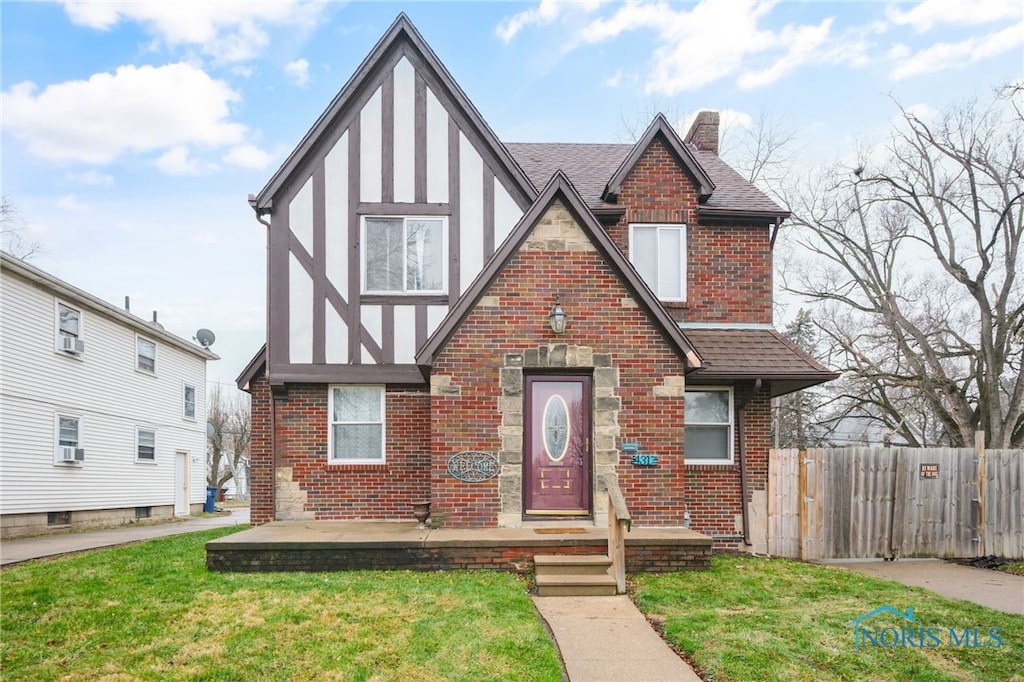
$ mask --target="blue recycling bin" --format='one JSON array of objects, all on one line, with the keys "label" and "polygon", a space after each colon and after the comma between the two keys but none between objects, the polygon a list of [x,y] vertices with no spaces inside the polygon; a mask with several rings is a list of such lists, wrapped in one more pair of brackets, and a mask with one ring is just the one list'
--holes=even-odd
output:
[{"label": "blue recycling bin", "polygon": [[211,513],[215,511],[215,504],[218,488],[213,486],[207,486],[206,491],[206,499],[203,508],[203,512]]}]

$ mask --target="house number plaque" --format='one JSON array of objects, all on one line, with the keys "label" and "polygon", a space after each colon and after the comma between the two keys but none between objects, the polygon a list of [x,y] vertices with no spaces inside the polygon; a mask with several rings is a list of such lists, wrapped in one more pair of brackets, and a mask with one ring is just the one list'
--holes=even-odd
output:
[{"label": "house number plaque", "polygon": [[497,458],[489,453],[474,451],[463,451],[454,454],[449,459],[447,465],[447,472],[451,477],[464,482],[479,482],[495,477],[499,471],[499,464]]}]

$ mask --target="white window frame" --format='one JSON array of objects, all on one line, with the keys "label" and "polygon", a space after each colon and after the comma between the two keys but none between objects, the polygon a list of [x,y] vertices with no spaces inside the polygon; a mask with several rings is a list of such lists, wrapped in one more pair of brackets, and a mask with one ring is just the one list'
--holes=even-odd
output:
[{"label": "white window frame", "polygon": [[735,465],[735,438],[736,434],[734,396],[734,391],[732,387],[724,386],[693,386],[685,389],[685,393],[728,392],[728,411],[729,419],[728,423],[716,422],[698,422],[692,420],[688,411],[685,415],[685,427],[700,426],[709,426],[718,427],[727,426],[728,430],[727,444],[728,450],[728,458],[691,458],[689,444],[687,443],[685,454],[685,463],[690,466],[713,465]]},{"label": "white window frame", "polygon": [[680,287],[681,297],[670,298],[663,296],[659,290],[659,277],[653,282],[644,281],[659,300],[670,302],[687,302],[687,274],[688,270],[687,255],[688,250],[687,233],[687,225],[683,223],[630,223],[629,228],[629,255],[631,264],[635,267],[634,258],[636,254],[634,243],[635,228],[658,228],[658,250],[661,251],[661,241],[660,236],[663,231],[675,231],[680,233],[680,252],[679,257],[681,266],[680,271]]},{"label": "white window frame", "polygon": [[[330,465],[351,465],[386,464],[387,435],[386,422],[386,403],[387,395],[385,385],[380,385],[333,384],[328,386],[328,439],[327,460]],[[381,431],[381,451],[378,457],[350,458],[334,458],[334,426],[340,424],[379,424]],[[362,390],[377,389],[380,394],[380,413],[379,422],[359,421],[334,421],[334,402],[336,389],[357,389]]]},{"label": "white window frame", "polygon": [[[157,429],[152,427],[137,426],[135,430],[135,461],[138,463],[151,464],[155,464],[157,460],[157,446],[158,440]],[[153,439],[153,458],[145,458],[140,456],[139,450],[141,446],[141,439],[140,437],[143,432],[152,433]]]},{"label": "white window frame", "polygon": [[[79,354],[64,353],[61,349],[61,336],[68,336],[84,342],[84,315],[81,308],[70,304],[59,299],[55,299],[55,320],[54,324],[55,328],[55,350],[61,352],[62,354],[81,359]],[[62,307],[75,312],[78,316],[78,331],[77,335],[66,332],[61,329],[61,322],[60,315]]]},{"label": "white window frame", "polygon": [[[138,372],[150,375],[156,375],[156,371],[158,358],[158,346],[157,342],[149,338],[140,335],[136,335],[135,348],[135,368]],[[140,346],[143,342],[153,345],[153,369],[148,369],[140,366],[140,359],[143,357]]]},{"label": "white window frame", "polygon": [[[361,249],[360,259],[361,275],[361,293],[371,295],[384,295],[407,296],[447,294],[448,285],[449,233],[447,216],[439,215],[363,215],[361,219],[360,229]],[[372,219],[403,220],[403,245],[407,243],[407,225],[409,220],[435,220],[441,223],[442,242],[441,247],[441,288],[434,290],[419,289],[411,290],[406,288],[405,263],[403,263],[403,290],[374,290],[368,289],[367,282],[368,270],[367,266],[368,244],[366,235],[367,229],[367,221]]]},{"label": "white window frame", "polygon": [[[184,383],[183,382],[182,397],[182,415],[184,420],[195,421],[196,419],[197,407],[197,395],[196,386]],[[187,394],[190,389],[192,392],[192,414],[188,414],[188,404]]]},{"label": "white window frame", "polygon": [[[61,419],[72,419],[76,421],[77,433],[77,439],[75,445],[67,447],[84,448],[83,441],[84,420],[80,415],[63,412],[56,412],[54,420],[54,463],[66,466],[72,463],[64,462],[61,456],[61,445],[60,423]],[[80,466],[82,462],[73,463]]]}]

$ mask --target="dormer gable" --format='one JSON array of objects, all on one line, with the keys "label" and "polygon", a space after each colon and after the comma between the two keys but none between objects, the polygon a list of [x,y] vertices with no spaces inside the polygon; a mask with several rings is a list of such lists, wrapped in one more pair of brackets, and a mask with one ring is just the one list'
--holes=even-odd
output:
[{"label": "dormer gable", "polygon": [[636,143],[608,182],[602,197],[604,201],[615,202],[624,182],[649,147],[658,139],[664,145],[676,161],[693,179],[697,188],[699,202],[706,201],[715,189],[715,184],[695,156],[669,123],[663,114],[659,113]]}]

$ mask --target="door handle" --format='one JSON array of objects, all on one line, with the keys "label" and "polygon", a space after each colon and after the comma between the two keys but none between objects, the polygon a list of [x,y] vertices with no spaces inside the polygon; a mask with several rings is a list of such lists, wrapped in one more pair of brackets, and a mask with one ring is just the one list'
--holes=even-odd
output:
[{"label": "door handle", "polygon": [[577,466],[582,467],[584,462],[584,457],[580,454],[579,453],[576,457],[577,462]]}]

